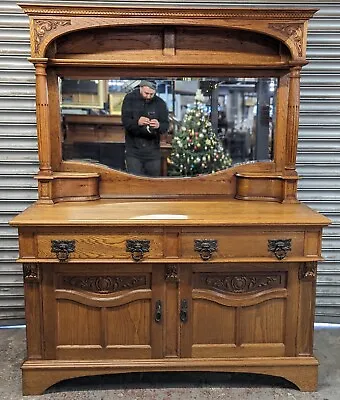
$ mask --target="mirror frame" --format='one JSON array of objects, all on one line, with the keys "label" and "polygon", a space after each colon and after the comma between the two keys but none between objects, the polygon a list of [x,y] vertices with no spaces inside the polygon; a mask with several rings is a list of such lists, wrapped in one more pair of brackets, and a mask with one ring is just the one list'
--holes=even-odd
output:
[{"label": "mirror frame", "polygon": [[[300,73],[302,66],[306,64],[306,37],[308,21],[317,10],[313,9],[199,8],[145,8],[74,6],[19,4],[30,18],[31,53],[30,61],[35,65],[36,77],[37,128],[40,170],[38,175],[39,189],[39,202],[55,202],[65,200],[91,200],[99,198],[140,197],[144,198],[215,196],[253,200],[296,202],[297,175],[295,170],[299,119],[300,85]],[[58,85],[58,76],[105,79],[111,74],[114,68],[114,75],[124,78],[130,75],[148,77],[197,77],[207,75],[214,77],[278,77],[274,151],[273,161],[247,163],[209,175],[186,178],[156,178],[139,177],[105,167],[82,162],[62,161],[61,147],[60,108]],[[82,57],[74,58],[56,58],[56,41],[74,32],[94,32],[94,28],[123,30],[132,29],[163,27],[161,56],[152,57],[149,53],[145,56],[140,52],[135,60],[112,58],[108,60]],[[237,64],[226,58],[208,57],[215,52],[198,52],[193,57],[194,63],[176,53],[176,27],[206,30],[207,34],[217,28],[219,32],[246,31],[262,36],[264,47],[268,40],[277,44],[279,51],[278,57],[274,60],[269,57],[267,62],[249,61],[249,54],[238,53],[239,57]],[[265,185],[257,185],[262,180]],[[84,39],[84,52],[87,45]]]}]

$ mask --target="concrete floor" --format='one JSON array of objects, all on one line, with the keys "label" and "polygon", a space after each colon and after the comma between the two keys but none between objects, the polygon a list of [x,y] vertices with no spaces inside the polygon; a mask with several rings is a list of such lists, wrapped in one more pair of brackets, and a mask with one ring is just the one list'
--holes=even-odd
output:
[{"label": "concrete floor", "polygon": [[278,399],[295,400],[309,399],[328,400],[340,400],[340,329],[316,329],[315,336],[315,354],[320,361],[319,374],[319,387],[316,393],[304,393],[296,390],[294,385],[280,378],[242,374],[210,373],[172,373],[128,374],[81,378],[61,382],[48,389],[44,395],[22,397],[21,392],[21,375],[20,366],[25,355],[25,330],[21,328],[13,329],[0,329],[0,400],[34,399],[45,400],[88,400],[92,399],[101,400],[118,400],[122,399],[137,400],[196,400],[209,399],[220,400],[224,399],[239,400],[257,399],[262,400],[274,400]]}]

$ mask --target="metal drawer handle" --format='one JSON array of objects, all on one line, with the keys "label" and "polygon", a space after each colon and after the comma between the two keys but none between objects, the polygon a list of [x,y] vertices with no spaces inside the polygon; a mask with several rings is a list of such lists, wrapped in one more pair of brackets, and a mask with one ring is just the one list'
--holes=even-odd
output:
[{"label": "metal drawer handle", "polygon": [[288,252],[291,251],[291,245],[292,239],[279,239],[275,240],[268,240],[268,251],[272,252],[276,257],[278,260],[282,260],[286,257]]},{"label": "metal drawer handle", "polygon": [[131,256],[134,261],[139,261],[143,259],[144,255],[145,252],[149,252],[150,248],[150,240],[126,240],[126,252],[130,252]]},{"label": "metal drawer handle", "polygon": [[217,251],[217,240],[211,239],[206,239],[200,240],[196,239],[195,241],[194,239],[194,250],[198,252],[199,252],[200,256],[203,261],[207,261],[210,260],[214,251]]},{"label": "metal drawer handle", "polygon": [[162,305],[160,300],[157,300],[155,304],[155,316],[154,318],[157,323],[161,322],[162,316]]},{"label": "metal drawer handle", "polygon": [[51,252],[56,253],[56,256],[60,262],[65,262],[68,260],[70,253],[74,252],[75,250],[75,240],[51,240]]}]

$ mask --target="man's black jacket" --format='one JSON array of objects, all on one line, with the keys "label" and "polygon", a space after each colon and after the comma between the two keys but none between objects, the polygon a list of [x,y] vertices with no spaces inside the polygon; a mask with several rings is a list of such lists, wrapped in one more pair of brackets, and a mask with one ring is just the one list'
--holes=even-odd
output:
[{"label": "man's black jacket", "polygon": [[[166,133],[169,127],[168,114],[168,110],[165,102],[159,97],[155,95],[151,100],[145,101],[140,92],[139,87],[134,90],[125,96],[122,106],[122,122],[125,129],[125,142],[127,155],[133,155],[142,157],[145,159],[151,159],[159,155],[159,150],[160,134]],[[150,129],[150,133],[145,126],[138,126],[138,120],[142,115],[151,119],[157,119],[161,126],[157,129]]]}]

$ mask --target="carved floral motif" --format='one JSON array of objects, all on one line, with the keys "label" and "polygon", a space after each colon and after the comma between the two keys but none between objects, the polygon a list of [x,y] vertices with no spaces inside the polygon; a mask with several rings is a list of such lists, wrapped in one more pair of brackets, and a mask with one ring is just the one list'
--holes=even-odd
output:
[{"label": "carved floral motif", "polygon": [[178,270],[177,265],[171,264],[166,266],[165,279],[167,281],[173,282],[177,282],[179,278],[178,277]]},{"label": "carved floral motif", "polygon": [[317,263],[315,262],[309,262],[302,264],[299,271],[299,276],[300,280],[312,281],[316,279],[317,267]]},{"label": "carved floral motif", "polygon": [[201,278],[200,286],[204,288],[216,290],[221,292],[232,293],[246,293],[277,288],[281,288],[285,287],[285,276],[282,272],[277,274],[268,275],[235,275],[213,274],[215,275],[205,274],[201,275],[200,280]]},{"label": "carved floral motif", "polygon": [[24,263],[23,266],[23,271],[24,281],[27,282],[39,282],[40,278],[40,270],[38,264],[30,263]]},{"label": "carved floral motif", "polygon": [[124,290],[140,288],[147,288],[147,280],[146,276],[142,275],[143,276],[63,276],[63,283],[70,287],[72,287],[83,290],[98,293],[109,293],[116,292]]},{"label": "carved floral motif", "polygon": [[35,43],[35,52],[38,53],[41,42],[42,43],[43,39],[46,34],[47,33],[60,27],[68,25],[72,25],[70,20],[63,20],[49,19],[47,20],[34,20]]},{"label": "carved floral motif", "polygon": [[302,37],[303,33],[302,25],[300,24],[294,24],[274,23],[269,23],[268,27],[281,33],[287,38],[292,38],[296,46],[299,57],[302,57],[303,53]]}]

